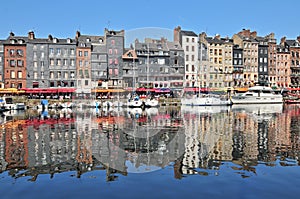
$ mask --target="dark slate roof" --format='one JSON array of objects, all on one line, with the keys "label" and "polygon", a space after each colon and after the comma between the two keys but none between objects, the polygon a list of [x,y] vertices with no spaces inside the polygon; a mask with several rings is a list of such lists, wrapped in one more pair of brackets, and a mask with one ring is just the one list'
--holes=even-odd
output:
[{"label": "dark slate roof", "polygon": [[173,42],[167,41],[167,46],[169,50],[174,50],[183,51],[183,49],[179,43],[180,42]]},{"label": "dark slate roof", "polygon": [[206,41],[209,43],[222,44],[228,43],[229,44],[233,44],[233,40],[232,39],[222,38],[218,39],[214,37],[206,37]]},{"label": "dark slate roof", "polygon": [[189,31],[181,30],[181,34],[185,36],[192,36],[197,37],[199,36],[192,31]]}]

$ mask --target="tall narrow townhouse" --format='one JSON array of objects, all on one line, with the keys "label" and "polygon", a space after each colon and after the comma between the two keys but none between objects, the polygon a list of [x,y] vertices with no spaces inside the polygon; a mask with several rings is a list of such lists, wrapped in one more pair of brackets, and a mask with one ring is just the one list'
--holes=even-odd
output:
[{"label": "tall narrow townhouse", "polygon": [[277,72],[276,85],[279,88],[291,87],[291,55],[289,47],[286,42],[286,38],[284,37],[282,38],[281,39],[280,43],[277,47],[276,60],[276,74]]},{"label": "tall narrow townhouse", "polygon": [[199,80],[199,51],[198,53],[199,47],[199,39],[197,34],[196,34],[192,31],[181,30],[181,29],[180,25],[174,29],[174,41],[179,43],[183,49],[185,54],[185,79],[184,77],[185,82],[184,86],[187,87],[198,87],[200,82],[198,82]]},{"label": "tall narrow townhouse", "polygon": [[291,87],[300,87],[300,37],[299,35],[296,39],[292,40],[286,40],[286,43],[289,47],[291,55]]},{"label": "tall narrow townhouse", "polygon": [[200,45],[204,44],[207,48],[208,61],[209,65],[206,71],[206,75],[208,76],[207,83],[210,88],[216,88],[221,89],[231,87],[233,86],[233,79],[232,75],[233,67],[232,62],[233,44],[232,40],[228,38],[221,38],[219,34],[214,37],[209,37],[204,33],[200,33]]},{"label": "tall narrow townhouse", "polygon": [[243,60],[243,49],[238,46],[240,45],[234,45],[233,48],[233,83],[233,87],[239,88],[243,86],[242,85],[244,81],[243,73],[244,69]]},{"label": "tall narrow townhouse", "polygon": [[122,61],[122,56],[124,53],[124,41],[125,31],[123,30],[117,31],[105,29],[106,52],[107,56],[107,64],[108,64],[107,68],[108,72],[107,76],[108,86],[110,88],[121,88],[123,85],[122,75],[123,69],[122,70],[123,65]]},{"label": "tall narrow townhouse", "polygon": [[254,85],[255,82],[258,82],[258,43],[253,36],[255,35],[256,37],[256,32],[250,32],[250,30],[245,30],[245,29],[240,32],[236,34],[233,35],[233,40],[234,44],[239,46],[239,47],[243,49],[243,55],[244,71],[243,69],[244,75],[244,81],[241,86],[249,86]]},{"label": "tall narrow townhouse", "polygon": [[3,44],[5,40],[0,40],[0,88],[4,88],[3,79],[3,73],[4,57],[4,48]]},{"label": "tall narrow townhouse", "polygon": [[77,82],[77,86],[76,93],[77,91],[77,96],[86,97],[90,97],[92,89],[97,86],[94,84],[92,84],[91,73],[91,51],[92,41],[91,36],[87,35],[83,35],[78,31],[77,30],[75,38],[76,44],[76,64]]},{"label": "tall narrow townhouse", "polygon": [[16,36],[11,32],[8,38],[4,41],[3,46],[4,44],[4,61],[3,65],[4,87],[7,88],[26,88],[26,76],[27,72],[26,65],[26,44],[29,38],[20,36]]},{"label": "tall narrow townhouse", "polygon": [[65,39],[60,39],[53,37],[50,34],[48,38],[49,46],[49,75],[50,79],[49,86],[52,87],[76,87],[76,77],[77,79],[76,72],[76,43],[73,39],[69,38]]},{"label": "tall narrow townhouse", "polygon": [[90,36],[91,42],[91,77],[92,85],[98,88],[107,88],[108,86],[108,81],[107,83],[108,77],[108,67],[107,62],[108,60],[106,50],[106,41],[104,36],[98,36],[92,35],[94,36]]},{"label": "tall narrow townhouse", "polygon": [[35,32],[31,31],[28,33],[27,52],[27,71],[26,82],[27,88],[48,88],[50,84],[49,83],[49,74],[50,76],[49,69],[49,42],[47,38],[36,38],[34,33]]},{"label": "tall narrow townhouse", "polygon": [[269,82],[270,86],[276,87],[277,81],[276,63],[277,59],[277,54],[276,56],[277,50],[277,41],[274,33],[270,33],[269,35],[265,36],[268,42],[268,74]]}]

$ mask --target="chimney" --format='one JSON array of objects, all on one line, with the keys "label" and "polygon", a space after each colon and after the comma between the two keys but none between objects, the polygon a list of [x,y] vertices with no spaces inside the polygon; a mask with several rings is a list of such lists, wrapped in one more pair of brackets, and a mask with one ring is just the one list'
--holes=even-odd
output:
[{"label": "chimney", "polygon": [[286,41],[286,37],[282,37],[280,43],[281,46],[284,46]]},{"label": "chimney", "polygon": [[10,32],[10,37],[14,37],[16,35],[12,32]]},{"label": "chimney", "polygon": [[75,37],[76,41],[77,41],[81,34],[80,31],[76,31],[76,36]]},{"label": "chimney", "polygon": [[29,31],[31,32],[28,32],[28,39],[32,40],[35,39],[35,35],[33,31]]},{"label": "chimney", "polygon": [[247,29],[243,29],[242,31],[237,34],[244,36],[245,37],[250,37],[250,29],[245,30]]},{"label": "chimney", "polygon": [[48,36],[48,41],[52,41],[53,39],[52,35],[50,33]]},{"label": "chimney", "polygon": [[216,34],[215,36],[215,40],[216,39],[220,40],[220,34]]},{"label": "chimney", "polygon": [[258,37],[257,36],[257,32],[255,31],[254,31],[250,33],[250,36],[254,38]]},{"label": "chimney", "polygon": [[179,26],[175,28],[174,31],[174,42],[179,42],[180,40],[180,35],[181,27]]}]

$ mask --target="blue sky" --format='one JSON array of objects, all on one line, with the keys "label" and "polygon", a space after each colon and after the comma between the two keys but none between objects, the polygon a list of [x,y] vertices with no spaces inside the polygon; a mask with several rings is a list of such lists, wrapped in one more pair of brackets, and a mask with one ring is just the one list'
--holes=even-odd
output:
[{"label": "blue sky", "polygon": [[53,0],[49,1],[37,0],[24,1],[22,0],[6,0],[1,2],[0,13],[0,39],[6,39],[11,30],[17,35],[27,35],[29,30],[34,30],[37,38],[46,37],[50,34],[59,38],[74,37],[76,30],[80,30],[82,34],[86,34],[103,35],[105,28],[117,30],[123,29],[128,32],[147,27],[156,27],[172,31],[175,27],[179,25],[185,30],[191,30],[198,34],[204,31],[210,36],[217,34],[230,37],[244,28],[258,31],[259,36],[265,36],[271,32],[275,32],[275,37],[279,39],[284,36],[288,38],[293,39],[300,35],[300,24],[299,15],[300,1],[296,0],[253,0],[249,1],[225,0],[204,1],[198,0],[184,1],[172,0],[174,1],[152,0],[108,0],[104,1],[96,0]]}]

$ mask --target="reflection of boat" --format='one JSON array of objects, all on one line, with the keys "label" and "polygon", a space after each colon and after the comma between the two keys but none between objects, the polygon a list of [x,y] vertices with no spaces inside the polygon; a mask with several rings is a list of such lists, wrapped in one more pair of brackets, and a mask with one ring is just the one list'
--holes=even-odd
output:
[{"label": "reflection of boat", "polygon": [[150,108],[146,108],[145,110],[148,116],[149,114],[149,116],[152,115],[157,115],[158,113],[158,108],[152,107]]},{"label": "reflection of boat", "polygon": [[4,98],[0,99],[0,103],[3,110],[25,110],[26,106],[25,103],[13,103],[13,99],[10,97],[2,97]]},{"label": "reflection of boat", "polygon": [[271,87],[259,86],[252,86],[254,87],[250,87],[247,92],[239,94],[237,94],[231,97],[231,100],[233,104],[261,104],[263,103],[268,104],[272,104],[279,103],[279,104],[283,102],[283,98],[281,94],[275,94],[275,93]]},{"label": "reflection of boat", "polygon": [[224,111],[228,111],[230,110],[230,106],[193,106],[195,107],[191,106],[181,106],[181,111],[184,113],[216,113]]},{"label": "reflection of boat", "polygon": [[228,97],[208,95],[207,96],[202,95],[200,96],[193,96],[190,98],[182,98],[181,100],[181,104],[187,106],[224,106],[231,105],[231,102],[229,98]]},{"label": "reflection of boat", "polygon": [[144,111],[140,108],[128,108],[127,111],[129,114],[130,115],[134,115],[132,116],[139,117],[143,112]]},{"label": "reflection of boat", "polygon": [[281,113],[283,110],[283,104],[237,104],[239,105],[234,104],[233,106],[232,104],[232,110],[236,112],[237,111],[239,112],[244,111],[248,113],[257,114],[264,114]]}]

